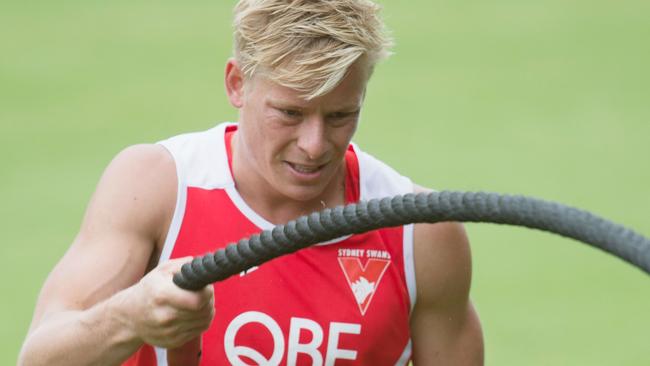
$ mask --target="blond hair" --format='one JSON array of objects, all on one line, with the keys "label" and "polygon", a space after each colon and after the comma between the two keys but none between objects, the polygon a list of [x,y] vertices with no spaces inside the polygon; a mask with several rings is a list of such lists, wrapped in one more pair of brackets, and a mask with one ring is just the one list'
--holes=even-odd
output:
[{"label": "blond hair", "polygon": [[234,11],[234,51],[235,57],[245,77],[249,79],[260,73],[279,84],[301,92],[307,100],[326,94],[337,86],[345,76],[349,68],[358,60],[364,61],[369,77],[375,64],[390,54],[389,49],[392,43],[378,14],[381,7],[369,0],[240,0]]}]

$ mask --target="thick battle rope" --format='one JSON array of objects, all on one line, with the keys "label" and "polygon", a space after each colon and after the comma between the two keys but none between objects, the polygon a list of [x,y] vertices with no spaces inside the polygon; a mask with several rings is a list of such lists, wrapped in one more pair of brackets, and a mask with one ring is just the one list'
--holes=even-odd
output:
[{"label": "thick battle rope", "polygon": [[291,253],[314,244],[324,242],[350,234],[357,234],[385,227],[398,226],[413,223],[431,223],[451,221],[460,222],[483,222],[523,226],[550,232],[578,240],[608,252],[650,273],[650,240],[631,230],[585,211],[555,203],[527,197],[480,193],[443,191],[430,193],[408,194],[328,209],[305,216],[228,245],[223,249],[196,258],[182,266],[181,272],[175,274],[173,280],[181,288],[195,290],[280,256]]}]

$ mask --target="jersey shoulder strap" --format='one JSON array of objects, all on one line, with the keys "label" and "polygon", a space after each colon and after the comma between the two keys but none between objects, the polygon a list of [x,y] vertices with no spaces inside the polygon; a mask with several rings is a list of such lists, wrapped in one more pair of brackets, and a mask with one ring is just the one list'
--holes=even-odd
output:
[{"label": "jersey shoulder strap", "polygon": [[353,147],[359,161],[360,191],[360,199],[366,201],[372,199],[412,193],[414,189],[412,181],[389,166],[368,153],[364,152],[354,143]]},{"label": "jersey shoulder strap", "polygon": [[167,149],[174,159],[180,188],[195,187],[206,189],[226,188],[234,185],[229,171],[226,151],[224,143],[224,135],[226,128],[233,123],[223,123],[205,131],[182,134],[157,142]]}]

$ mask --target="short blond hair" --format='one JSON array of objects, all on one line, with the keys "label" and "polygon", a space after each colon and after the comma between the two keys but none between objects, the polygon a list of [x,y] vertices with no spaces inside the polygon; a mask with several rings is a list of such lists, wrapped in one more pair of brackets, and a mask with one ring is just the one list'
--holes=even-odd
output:
[{"label": "short blond hair", "polygon": [[357,61],[364,62],[369,76],[376,63],[390,54],[389,50],[392,45],[392,40],[379,16],[380,6],[369,0],[240,0],[234,10],[234,51],[235,57],[245,77],[249,79],[260,73],[279,84],[301,92],[306,99],[311,99],[325,94],[334,89],[342,80],[351,66]]}]

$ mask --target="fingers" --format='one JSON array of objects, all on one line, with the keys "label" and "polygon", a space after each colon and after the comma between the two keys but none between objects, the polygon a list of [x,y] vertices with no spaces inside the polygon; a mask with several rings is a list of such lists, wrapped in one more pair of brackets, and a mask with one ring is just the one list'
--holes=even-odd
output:
[{"label": "fingers", "polygon": [[164,298],[169,300],[170,305],[184,310],[193,311],[198,311],[211,302],[213,302],[214,296],[213,286],[209,285],[197,291],[193,291],[182,289],[175,285],[172,281],[173,275],[181,270],[182,265],[191,261],[193,257],[185,257],[170,260],[159,265],[154,271],[158,271],[165,279],[160,281],[166,281],[162,287],[156,290]]},{"label": "fingers", "polygon": [[214,312],[210,312],[202,317],[185,318],[184,314],[179,313],[172,309],[164,309],[152,317],[146,335],[145,342],[159,347],[168,348],[172,348],[177,347],[200,335],[209,328]]},{"label": "fingers", "polygon": [[172,307],[167,307],[166,309],[173,321],[181,321],[187,324],[205,324],[207,328],[212,321],[214,317],[214,306],[212,302],[208,302],[205,306],[198,310],[190,310],[180,309]]},{"label": "fingers", "polygon": [[191,260],[191,256],[168,261],[161,264],[146,275],[134,289],[141,309],[136,317],[140,336],[145,342],[156,346],[168,348],[181,345],[208,329],[214,316],[214,290],[212,285],[208,286],[198,291],[190,291],[179,288],[172,281],[172,275],[180,270],[181,266]]},{"label": "fingers", "polygon": [[162,263],[157,267],[165,273],[174,274],[180,271],[182,266],[183,265],[192,261],[194,257],[187,256],[189,257],[184,257],[172,259]]},{"label": "fingers", "polygon": [[207,307],[214,306],[214,290],[212,285],[209,285],[198,291],[191,291],[178,288],[175,284],[172,284],[175,288],[169,299],[170,300],[170,304],[179,309],[198,312]]}]

